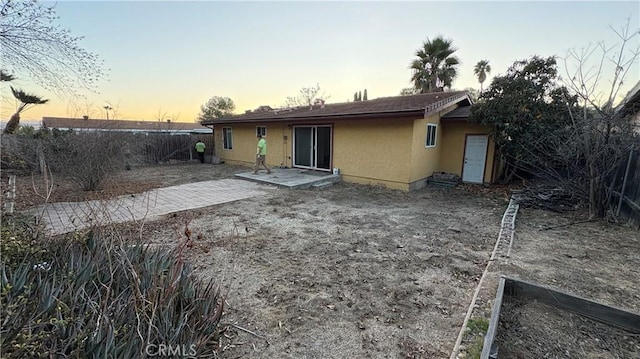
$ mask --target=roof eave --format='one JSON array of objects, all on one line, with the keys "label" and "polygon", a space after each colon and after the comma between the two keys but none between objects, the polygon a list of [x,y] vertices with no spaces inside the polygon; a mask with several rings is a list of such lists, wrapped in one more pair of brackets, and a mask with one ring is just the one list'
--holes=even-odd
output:
[{"label": "roof eave", "polygon": [[280,122],[319,121],[327,121],[343,119],[361,119],[382,118],[412,116],[422,116],[426,117],[447,107],[465,101],[471,106],[471,101],[467,93],[456,96],[450,96],[431,104],[426,105],[424,108],[416,108],[405,110],[382,111],[362,113],[318,115],[302,116],[298,117],[294,116],[275,116],[252,119],[233,119],[233,118],[208,121],[203,121],[202,126],[234,123],[238,124],[243,123]]},{"label": "roof eave", "polygon": [[423,109],[413,109],[415,110],[404,111],[382,112],[378,112],[355,114],[337,114],[327,115],[291,117],[274,117],[254,119],[227,119],[214,121],[203,123],[205,125],[209,125],[213,126],[223,124],[237,124],[254,123],[277,122],[290,122],[313,121],[329,121],[350,119],[364,119],[410,117],[421,117],[425,114]]}]

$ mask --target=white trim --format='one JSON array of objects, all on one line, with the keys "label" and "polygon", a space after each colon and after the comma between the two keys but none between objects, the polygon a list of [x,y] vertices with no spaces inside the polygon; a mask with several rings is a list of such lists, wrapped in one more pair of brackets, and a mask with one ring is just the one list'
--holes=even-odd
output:
[{"label": "white trim", "polygon": [[258,131],[259,128],[264,128],[264,134],[261,136],[264,138],[268,137],[267,136],[267,126],[256,126],[256,137],[259,134]]},{"label": "white trim", "polygon": [[[297,168],[302,168],[315,170],[320,171],[332,172],[332,168],[333,148],[333,125],[299,125],[292,127],[293,136],[292,147],[292,167]],[[315,159],[315,161],[316,166],[308,166],[296,165],[296,156],[295,152],[296,142],[296,128],[309,128],[316,129],[315,134],[315,138],[316,146],[317,148],[317,135],[318,137],[317,128],[321,127],[328,127],[330,130],[329,139],[329,143],[330,159],[329,168],[317,168],[317,151],[312,150],[312,156],[315,151],[315,158],[316,159],[311,158],[312,163]]]},{"label": "white trim", "polygon": [[[427,123],[426,130],[425,144],[425,148],[435,148],[437,145],[437,129],[438,125],[436,124],[431,123]],[[429,139],[429,130],[430,128],[434,128],[433,135],[433,144],[431,145],[428,143]]]},{"label": "white trim", "polygon": [[[233,150],[233,134],[232,127],[224,127],[222,128],[223,146],[223,150]],[[226,132],[227,129],[230,135],[230,141],[231,147],[230,145],[228,149],[227,147],[227,143]]]}]

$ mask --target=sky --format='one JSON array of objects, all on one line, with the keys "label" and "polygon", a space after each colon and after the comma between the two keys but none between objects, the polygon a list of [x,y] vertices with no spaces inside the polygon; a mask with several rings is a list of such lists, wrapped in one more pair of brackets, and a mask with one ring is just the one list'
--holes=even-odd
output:
[{"label": "sky", "polygon": [[[58,1],[56,8],[60,25],[83,39],[79,45],[101,57],[108,69],[106,80],[99,83],[98,93],[85,92],[86,98],[71,98],[50,93],[27,80],[19,83],[25,89],[50,99],[49,103],[29,109],[22,116],[23,121],[39,120],[44,116],[105,118],[104,104],[109,103],[114,108],[109,117],[143,120],[169,119],[180,122],[194,122],[201,106],[212,96],[228,96],[236,103],[236,114],[263,105],[278,107],[305,87],[319,85],[330,103],[351,101],[355,91],[367,89],[369,99],[398,95],[402,89],[411,86],[409,64],[424,41],[441,35],[453,41],[460,64],[453,89],[480,88],[472,69],[479,60],[488,60],[492,70],[483,86],[488,87],[493,76],[503,74],[513,62],[536,55],[565,57],[570,49],[580,50],[603,42],[608,47],[621,44],[611,27],[620,30],[630,18],[631,29],[639,29],[640,2],[586,1],[575,2],[469,1],[412,1],[262,1],[256,2],[190,1]],[[640,80],[640,66],[635,62],[620,93],[625,94]],[[3,118],[8,118],[15,107],[15,102],[5,98],[2,104]],[[602,58],[602,51],[596,51],[589,60],[594,64]],[[601,84],[609,86],[611,71],[606,72]],[[640,46],[640,36],[636,36],[631,45]]]}]

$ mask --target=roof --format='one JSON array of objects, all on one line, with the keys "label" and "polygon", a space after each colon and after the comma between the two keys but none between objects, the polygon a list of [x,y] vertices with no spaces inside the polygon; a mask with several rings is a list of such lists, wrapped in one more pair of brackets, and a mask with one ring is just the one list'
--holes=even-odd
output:
[{"label": "roof", "polygon": [[47,117],[43,117],[42,122],[44,127],[63,129],[88,130],[110,130],[140,132],[191,132],[210,133],[211,130],[197,123],[166,122],[156,121],[117,120],[72,118]]},{"label": "roof", "polygon": [[331,104],[317,105],[266,111],[253,111],[227,118],[223,118],[202,122],[206,125],[251,122],[278,121],[297,121],[327,119],[348,118],[352,119],[357,118],[387,117],[398,116],[422,116],[432,113],[452,104],[464,102],[469,106],[470,102],[466,91],[458,91],[454,92],[444,92],[379,98],[370,100]]},{"label": "roof", "polygon": [[465,119],[469,117],[470,116],[470,112],[471,106],[460,106],[442,116],[441,119]]},{"label": "roof", "polygon": [[640,80],[627,94],[623,100],[621,104],[619,104],[615,111],[616,114],[624,116],[631,114],[638,113],[640,106]]}]

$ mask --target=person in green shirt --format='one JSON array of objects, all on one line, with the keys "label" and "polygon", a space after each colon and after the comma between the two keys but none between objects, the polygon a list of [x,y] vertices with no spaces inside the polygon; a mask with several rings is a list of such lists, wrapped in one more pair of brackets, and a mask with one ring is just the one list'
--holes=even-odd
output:
[{"label": "person in green shirt", "polygon": [[195,144],[195,148],[199,159],[201,163],[204,163],[205,159],[205,153],[206,145],[200,140]]},{"label": "person in green shirt", "polygon": [[256,162],[253,168],[253,174],[258,174],[261,165],[267,170],[267,174],[271,174],[271,170],[267,166],[265,161],[266,155],[266,141],[259,133],[257,136],[258,140],[256,158]]}]

